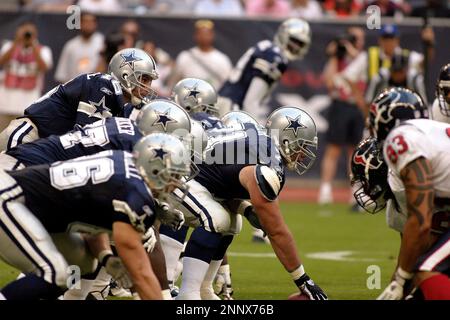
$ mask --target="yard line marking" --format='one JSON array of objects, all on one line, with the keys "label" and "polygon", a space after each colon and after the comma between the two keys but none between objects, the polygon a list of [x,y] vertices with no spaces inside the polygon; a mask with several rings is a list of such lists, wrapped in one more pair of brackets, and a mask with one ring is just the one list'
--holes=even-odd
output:
[{"label": "yard line marking", "polygon": [[276,258],[276,255],[273,253],[257,253],[239,252],[227,252],[227,255],[231,256],[242,257],[261,258]]},{"label": "yard line marking", "polygon": [[329,260],[336,261],[358,262],[365,261],[376,261],[380,259],[368,258],[352,258],[348,257],[350,256],[357,252],[351,251],[331,251],[329,252],[315,252],[306,254],[306,257],[313,259]]},{"label": "yard line marking", "polygon": [[[381,259],[369,258],[354,258],[348,257],[356,253],[355,251],[331,251],[329,252],[316,252],[308,253],[304,256],[311,259],[330,260],[334,261],[357,262],[371,262],[380,260]],[[228,252],[227,255],[237,257],[260,258],[276,258],[275,253],[261,253],[239,252]]]}]

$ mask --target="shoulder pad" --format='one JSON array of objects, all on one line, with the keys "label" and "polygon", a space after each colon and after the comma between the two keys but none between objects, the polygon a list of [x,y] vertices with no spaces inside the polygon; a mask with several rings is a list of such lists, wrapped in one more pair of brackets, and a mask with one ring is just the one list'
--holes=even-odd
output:
[{"label": "shoulder pad", "polygon": [[260,191],[264,198],[269,201],[273,201],[277,198],[279,193],[281,190],[281,186],[279,178],[275,170],[265,165],[256,165],[255,171],[255,175],[258,186]]}]

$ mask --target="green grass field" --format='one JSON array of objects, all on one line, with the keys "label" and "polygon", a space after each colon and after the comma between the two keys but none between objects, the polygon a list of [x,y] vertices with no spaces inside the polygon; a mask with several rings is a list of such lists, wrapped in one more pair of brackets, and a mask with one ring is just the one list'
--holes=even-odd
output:
[{"label": "green grass field", "polygon": [[[331,299],[374,299],[388,283],[395,266],[399,240],[398,234],[387,227],[384,214],[373,215],[350,212],[348,206],[336,204],[323,207],[314,204],[282,203],[282,212],[295,238],[307,273],[324,289]],[[297,289],[289,276],[277,259],[273,257],[270,245],[251,243],[251,227],[245,222],[242,233],[236,237],[229,250],[230,254],[229,259],[231,265],[233,286],[235,291],[235,299],[285,299]],[[369,290],[366,285],[367,279],[370,275],[366,271],[369,265],[378,265],[381,270],[381,289]],[[337,252],[340,251],[351,251],[344,261],[313,258],[308,255],[320,252]],[[16,277],[18,272],[0,262],[0,288]],[[248,257],[249,253],[266,254],[256,257]]]}]

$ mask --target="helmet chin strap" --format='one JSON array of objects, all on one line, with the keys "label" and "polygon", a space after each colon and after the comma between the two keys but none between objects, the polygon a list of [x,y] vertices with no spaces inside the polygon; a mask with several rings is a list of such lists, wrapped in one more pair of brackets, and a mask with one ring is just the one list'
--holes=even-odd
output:
[{"label": "helmet chin strap", "polygon": [[289,147],[289,143],[286,141],[283,142],[284,146],[284,150],[283,154],[287,165],[286,166],[291,170],[295,168],[295,164],[290,157]]}]

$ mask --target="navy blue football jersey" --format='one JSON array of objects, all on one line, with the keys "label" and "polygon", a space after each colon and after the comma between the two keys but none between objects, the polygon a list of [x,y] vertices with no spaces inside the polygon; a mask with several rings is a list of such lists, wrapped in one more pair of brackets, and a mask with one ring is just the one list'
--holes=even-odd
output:
[{"label": "navy blue football jersey", "polygon": [[195,179],[197,181],[205,187],[216,197],[222,199],[249,199],[248,191],[242,186],[239,180],[239,173],[245,167],[251,165],[256,165],[267,166],[271,168],[276,172],[280,182],[281,190],[285,181],[285,169],[278,149],[275,144],[274,140],[266,134],[266,132],[259,129],[252,124],[246,123],[243,130],[237,130],[223,129],[223,135],[216,134],[210,138],[205,154],[204,163],[198,164],[199,172]]},{"label": "navy blue football jersey", "polygon": [[220,119],[205,112],[196,112],[198,113],[193,113],[191,116],[192,119],[197,121],[201,123],[204,130],[207,131],[213,129],[222,129],[225,127],[224,126]]},{"label": "navy blue football jersey", "polygon": [[155,204],[151,192],[139,174],[135,166],[131,154],[123,151],[114,151],[110,150],[93,155],[55,163],[28,167],[22,170],[8,172],[17,182],[23,190],[26,206],[41,222],[49,233],[56,232],[74,231],[92,233],[111,230],[113,222],[120,221],[131,224],[139,231],[143,232],[152,225],[155,219],[154,208]]},{"label": "navy blue football jersey", "polygon": [[281,54],[280,49],[267,39],[259,42],[253,47],[249,48],[244,55],[240,58],[228,79],[219,91],[219,95],[231,99],[236,104],[242,107],[245,97],[251,82],[254,77],[259,77],[265,81],[271,87],[279,80],[286,69],[288,61]]},{"label": "navy blue football jersey", "polygon": [[96,153],[107,150],[122,150],[131,152],[135,144],[142,136],[139,130],[129,118],[110,117],[71,131],[62,136],[52,135],[46,138],[42,138],[29,143],[19,145],[6,153],[18,160],[26,166],[50,163],[67,160]]},{"label": "navy blue football jersey", "polygon": [[51,90],[27,108],[24,113],[26,117],[30,118],[36,126],[40,137],[46,137],[53,134],[61,135],[73,129],[75,124],[83,126],[94,122],[100,119],[119,115],[125,103],[122,91],[119,82],[107,74],[97,73],[85,74],[78,76],[64,84],[59,85]]},{"label": "navy blue football jersey", "polygon": [[135,122],[140,111],[143,106],[143,104],[142,104],[135,106],[130,103],[126,103],[120,115],[120,117],[129,118]]}]

